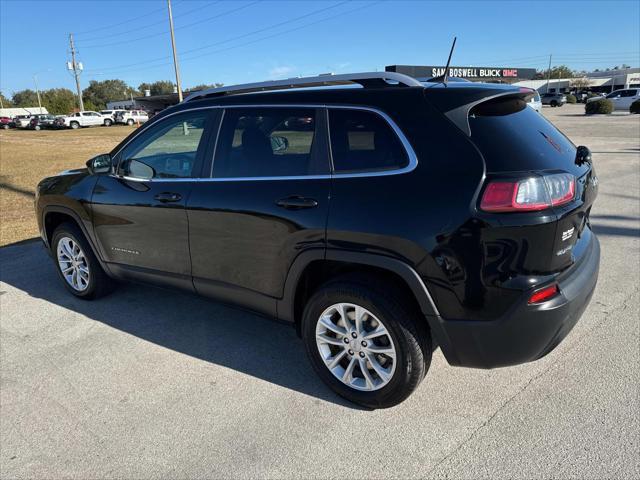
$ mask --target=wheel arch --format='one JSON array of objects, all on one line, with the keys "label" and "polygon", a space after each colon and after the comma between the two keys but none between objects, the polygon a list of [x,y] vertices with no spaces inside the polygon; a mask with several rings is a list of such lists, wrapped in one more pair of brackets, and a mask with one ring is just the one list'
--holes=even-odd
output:
[{"label": "wheel arch", "polygon": [[427,318],[435,319],[440,315],[426,286],[415,270],[405,263],[399,260],[379,255],[355,252],[313,250],[305,252],[299,255],[291,266],[285,284],[283,298],[277,302],[278,319],[295,324],[298,331],[305,301],[320,285],[337,276],[353,273],[371,274],[396,284],[410,294],[410,298]]}]

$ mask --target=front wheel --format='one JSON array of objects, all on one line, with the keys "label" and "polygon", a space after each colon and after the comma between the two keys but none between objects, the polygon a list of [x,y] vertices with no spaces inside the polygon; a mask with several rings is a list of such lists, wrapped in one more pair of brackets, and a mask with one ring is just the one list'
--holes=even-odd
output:
[{"label": "front wheel", "polygon": [[104,126],[107,126],[108,127],[112,125],[112,121],[110,119],[106,119],[104,122]]},{"label": "front wheel", "polygon": [[42,128],[38,125],[37,124],[34,128],[36,131],[40,131],[41,129]]},{"label": "front wheel", "polygon": [[551,107],[557,107],[558,105],[559,104],[555,101],[552,101],[550,104]]},{"label": "front wheel", "polygon": [[91,247],[78,227],[70,223],[62,223],[54,232],[51,243],[51,247],[56,263],[58,273],[68,291],[79,298],[88,299],[94,299],[106,295],[112,290],[114,283],[106,274],[92,251]]},{"label": "front wheel", "polygon": [[129,119],[128,121],[127,119],[127,125],[132,126],[134,125],[134,121],[133,119]]},{"label": "front wheel", "polygon": [[317,291],[310,299],[305,309],[302,321],[302,333],[307,353],[314,369],[324,382],[339,395],[355,403],[371,408],[388,408],[401,403],[416,389],[428,371],[432,355],[430,335],[424,319],[411,305],[403,293],[382,285],[376,287],[374,282],[347,279],[329,283]]},{"label": "front wheel", "polygon": [[71,128],[74,129],[78,129],[80,125],[79,124],[78,122],[71,122],[70,125]]},{"label": "front wheel", "polygon": [[4,130],[8,130],[10,128],[8,124],[3,124],[2,127]]}]

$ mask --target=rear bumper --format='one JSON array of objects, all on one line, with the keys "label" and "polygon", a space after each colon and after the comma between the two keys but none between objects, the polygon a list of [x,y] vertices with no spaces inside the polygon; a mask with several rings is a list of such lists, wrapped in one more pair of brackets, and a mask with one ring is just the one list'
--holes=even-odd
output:
[{"label": "rear bumper", "polygon": [[519,364],[537,360],[550,352],[562,341],[575,325],[588,305],[596,285],[599,271],[600,251],[599,243],[595,235],[591,235],[592,240],[580,263],[566,273],[558,276],[557,280],[561,293],[551,300],[538,305],[530,305],[526,302],[532,292],[528,292],[508,312],[496,321],[451,321],[440,319],[436,321],[441,330],[435,336],[447,360],[451,365],[481,368],[492,368]]}]

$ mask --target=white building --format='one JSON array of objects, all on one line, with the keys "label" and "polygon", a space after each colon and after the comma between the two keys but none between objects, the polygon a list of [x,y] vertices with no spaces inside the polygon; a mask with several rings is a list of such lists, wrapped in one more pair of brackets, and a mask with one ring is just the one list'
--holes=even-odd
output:
[{"label": "white building", "polygon": [[49,113],[46,108],[34,107],[23,107],[25,108],[17,107],[10,108],[4,108],[0,109],[0,116],[12,118],[18,115],[26,115],[45,114]]},{"label": "white building", "polygon": [[[640,88],[640,68],[629,68],[624,69],[594,72],[590,72],[579,78],[586,78],[589,83],[588,90],[596,92],[602,92],[606,93],[617,89],[636,88]],[[559,92],[564,93],[575,89],[573,83],[576,78],[565,78],[555,79],[551,78],[548,83],[548,90],[552,93]],[[528,80],[517,82],[513,85],[534,89],[541,93],[547,93],[547,79],[539,80]]]}]

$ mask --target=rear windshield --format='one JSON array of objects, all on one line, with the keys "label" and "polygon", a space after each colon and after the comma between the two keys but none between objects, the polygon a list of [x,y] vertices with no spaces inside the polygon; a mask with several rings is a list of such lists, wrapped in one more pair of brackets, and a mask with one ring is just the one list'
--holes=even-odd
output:
[{"label": "rear windshield", "polygon": [[575,163],[576,148],[573,143],[540,113],[529,107],[523,99],[511,96],[485,102],[473,108],[470,113],[469,119],[471,138],[484,156],[488,172],[504,172],[534,170],[561,170],[578,175],[583,171]]}]

